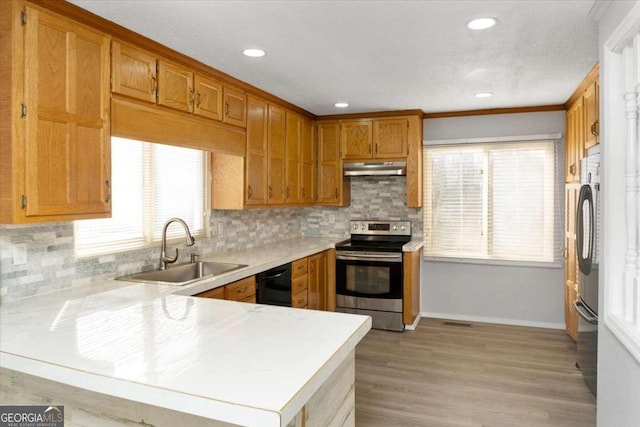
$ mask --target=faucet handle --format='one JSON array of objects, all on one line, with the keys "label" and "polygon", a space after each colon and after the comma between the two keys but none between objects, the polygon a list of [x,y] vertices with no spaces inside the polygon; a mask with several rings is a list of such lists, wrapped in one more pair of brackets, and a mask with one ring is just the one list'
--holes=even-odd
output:
[{"label": "faucet handle", "polygon": [[193,252],[190,255],[190,262],[192,263],[196,263],[197,261],[197,259],[200,255]]},{"label": "faucet handle", "polygon": [[164,262],[170,264],[168,263],[173,263],[177,261],[178,257],[178,250],[176,247],[175,251],[175,255],[176,256],[172,257],[165,255],[162,257]]}]

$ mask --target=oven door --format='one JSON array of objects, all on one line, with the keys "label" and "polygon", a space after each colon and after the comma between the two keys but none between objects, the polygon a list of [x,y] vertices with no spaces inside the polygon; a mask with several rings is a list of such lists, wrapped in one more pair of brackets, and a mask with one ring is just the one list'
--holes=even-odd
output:
[{"label": "oven door", "polygon": [[336,251],[336,294],[345,296],[384,299],[402,300],[403,276],[402,253],[343,251]]}]

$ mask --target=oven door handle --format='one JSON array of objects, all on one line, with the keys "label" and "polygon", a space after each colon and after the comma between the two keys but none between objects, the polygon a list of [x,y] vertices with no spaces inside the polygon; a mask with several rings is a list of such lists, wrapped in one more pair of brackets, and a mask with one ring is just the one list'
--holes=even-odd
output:
[{"label": "oven door handle", "polygon": [[346,255],[340,254],[336,254],[336,260],[359,261],[375,261],[398,262],[402,262],[402,254],[375,254],[368,253],[360,255],[361,254],[355,255],[350,254]]}]

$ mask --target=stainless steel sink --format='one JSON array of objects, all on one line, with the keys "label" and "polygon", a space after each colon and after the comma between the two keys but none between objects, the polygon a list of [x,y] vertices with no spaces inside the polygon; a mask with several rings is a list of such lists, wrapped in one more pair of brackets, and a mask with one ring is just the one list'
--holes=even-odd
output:
[{"label": "stainless steel sink", "polygon": [[116,280],[131,281],[147,283],[181,286],[186,285],[201,280],[213,277],[245,267],[248,265],[240,264],[200,261],[199,262],[178,265],[170,267],[165,270],[153,270],[125,276],[117,277]]}]

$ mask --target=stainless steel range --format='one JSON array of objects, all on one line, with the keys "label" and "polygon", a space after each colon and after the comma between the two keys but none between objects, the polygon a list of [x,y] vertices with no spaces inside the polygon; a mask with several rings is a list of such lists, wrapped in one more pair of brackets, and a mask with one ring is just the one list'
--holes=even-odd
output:
[{"label": "stainless steel range", "polygon": [[351,239],[336,245],[336,311],[368,315],[372,316],[372,328],[399,331],[405,330],[402,318],[403,294],[403,260],[402,247],[411,240],[411,225],[409,221],[386,221],[357,220],[350,221]]}]

